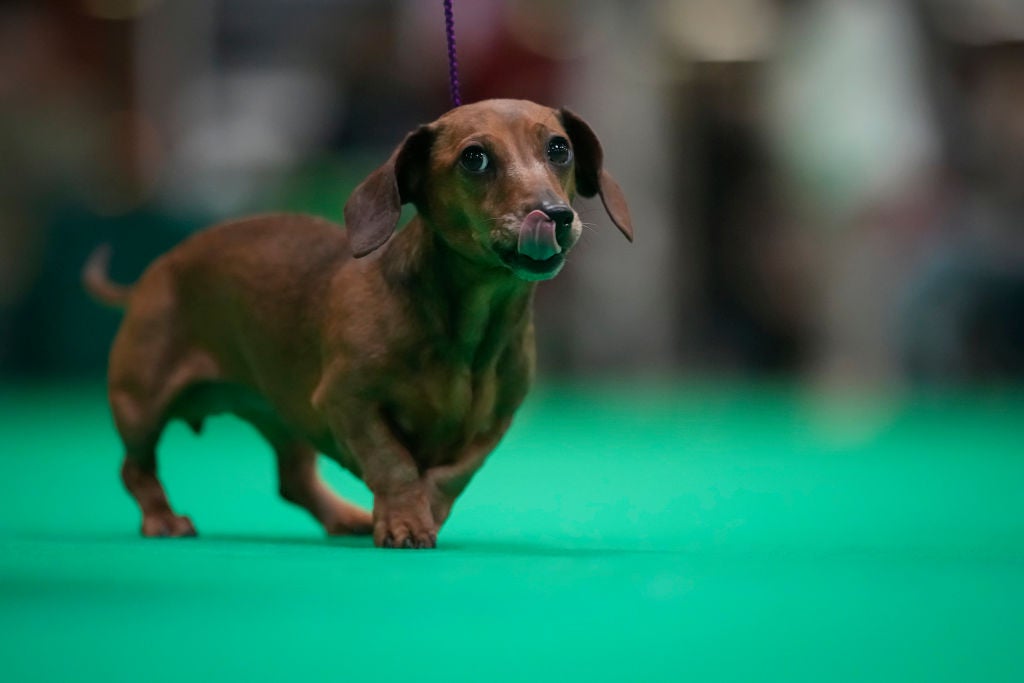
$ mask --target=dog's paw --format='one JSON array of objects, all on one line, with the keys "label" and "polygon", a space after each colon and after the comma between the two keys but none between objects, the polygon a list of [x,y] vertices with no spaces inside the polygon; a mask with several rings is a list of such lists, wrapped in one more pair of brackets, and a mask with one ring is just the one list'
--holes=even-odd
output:
[{"label": "dog's paw", "polygon": [[144,537],[192,537],[197,536],[196,528],[187,516],[176,515],[172,512],[168,511],[163,513],[144,515],[141,532]]},{"label": "dog's paw", "polygon": [[381,540],[377,540],[379,535],[375,533],[375,545],[384,548],[413,549],[432,549],[436,548],[437,537],[435,532],[425,532],[417,533],[402,529],[384,531],[381,535]]},{"label": "dog's paw", "polygon": [[436,548],[437,540],[437,529],[432,517],[429,504],[424,496],[415,496],[382,501],[379,497],[375,502],[373,529],[375,546],[383,548],[414,549]]}]

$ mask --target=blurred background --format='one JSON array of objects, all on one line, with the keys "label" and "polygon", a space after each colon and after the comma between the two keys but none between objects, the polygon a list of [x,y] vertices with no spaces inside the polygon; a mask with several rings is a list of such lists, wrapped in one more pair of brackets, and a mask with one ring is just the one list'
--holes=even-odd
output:
[{"label": "blurred background", "polygon": [[[549,377],[656,375],[793,378],[815,382],[891,384],[1014,381],[1024,374],[1024,2],[1005,0],[455,0],[455,16],[464,101],[515,96],[574,109],[590,122],[605,144],[606,162],[630,198],[638,241],[627,245],[595,202],[580,203],[584,220],[593,223],[564,274],[539,289],[537,316],[542,371]],[[130,282],[156,257],[192,232],[223,218],[264,210],[298,210],[338,219],[349,192],[410,129],[448,109],[448,83],[441,0],[33,0],[0,4],[0,379],[101,377],[119,316],[88,301],[78,283],[81,265],[97,243],[114,244],[113,277]]]}]

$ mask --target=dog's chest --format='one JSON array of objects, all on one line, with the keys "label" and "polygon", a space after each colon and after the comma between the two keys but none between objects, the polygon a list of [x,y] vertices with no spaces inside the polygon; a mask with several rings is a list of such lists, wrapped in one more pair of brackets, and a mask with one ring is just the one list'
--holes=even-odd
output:
[{"label": "dog's chest", "polygon": [[467,367],[453,367],[442,364],[428,364],[412,371],[400,384],[395,393],[392,408],[393,425],[416,459],[425,464],[437,465],[455,457],[459,448],[493,429],[498,420],[497,412],[501,388],[496,371],[492,368],[473,372]]}]

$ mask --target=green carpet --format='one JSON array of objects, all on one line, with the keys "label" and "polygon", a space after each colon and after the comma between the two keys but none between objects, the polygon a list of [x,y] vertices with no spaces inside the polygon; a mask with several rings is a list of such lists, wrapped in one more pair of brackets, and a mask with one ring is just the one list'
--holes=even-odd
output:
[{"label": "green carpet", "polygon": [[[6,388],[0,399],[0,681],[416,681],[1024,681],[1024,395],[990,393],[881,401],[829,401],[780,387],[637,387],[627,393],[608,384],[536,391],[505,441],[457,504],[435,551],[380,551],[361,540],[325,540],[308,517],[276,498],[271,455],[255,433],[230,417],[211,420],[201,438],[176,424],[162,445],[162,472],[174,505],[197,523],[199,539],[145,540],[137,536],[138,514],[118,482],[119,449],[100,386]],[[348,496],[368,505],[364,487],[331,463],[324,463],[329,479]]]}]

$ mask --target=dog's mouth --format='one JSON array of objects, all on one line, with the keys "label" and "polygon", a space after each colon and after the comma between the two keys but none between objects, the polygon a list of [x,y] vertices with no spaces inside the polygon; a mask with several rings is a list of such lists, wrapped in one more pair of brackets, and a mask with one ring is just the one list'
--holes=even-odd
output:
[{"label": "dog's mouth", "polygon": [[537,210],[531,212],[524,218],[519,230],[517,244],[514,252],[510,249],[501,254],[502,260],[519,278],[530,280],[540,280],[554,277],[565,263],[565,251],[559,243],[557,224],[547,213]]},{"label": "dog's mouth", "polygon": [[513,251],[502,256],[503,262],[521,279],[534,281],[548,279],[555,276],[565,263],[565,258],[561,253],[542,260],[536,260]]}]

